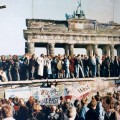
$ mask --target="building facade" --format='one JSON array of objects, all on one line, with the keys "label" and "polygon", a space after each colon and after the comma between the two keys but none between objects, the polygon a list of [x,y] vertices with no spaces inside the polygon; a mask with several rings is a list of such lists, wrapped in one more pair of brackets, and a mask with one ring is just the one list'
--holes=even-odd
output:
[{"label": "building facade", "polygon": [[68,55],[73,55],[74,53],[74,48],[85,48],[87,51],[87,55],[98,54],[98,48],[102,48],[102,54],[104,55],[113,56],[114,58],[114,49],[118,50],[117,51],[117,55],[120,56],[120,24],[114,23],[115,22],[107,23],[100,23],[95,20],[86,19],[84,13],[81,9],[81,3],[78,3],[78,5],[77,9],[74,13],[74,15],[70,16],[66,15],[67,20],[62,21],[60,20],[56,20],[36,19],[27,19],[26,22],[27,30],[24,30],[24,37],[26,41],[25,44],[25,52],[27,53],[31,53],[31,54],[35,53],[35,47],[46,47],[47,51],[47,54],[54,56],[54,48],[57,47],[61,47],[65,49],[65,54]]}]

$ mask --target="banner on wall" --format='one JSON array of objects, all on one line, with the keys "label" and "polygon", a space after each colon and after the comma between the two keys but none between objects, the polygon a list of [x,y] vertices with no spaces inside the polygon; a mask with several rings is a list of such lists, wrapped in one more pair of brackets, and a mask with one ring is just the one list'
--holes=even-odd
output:
[{"label": "banner on wall", "polygon": [[34,98],[39,101],[39,91],[40,87],[34,87],[32,88],[31,89],[31,93]]},{"label": "banner on wall", "polygon": [[59,104],[60,96],[61,96],[59,90],[60,89],[54,88],[40,88],[39,95],[40,104],[43,105],[55,105]]},{"label": "banner on wall", "polygon": [[82,84],[84,85],[75,86],[77,87],[73,86],[66,86],[65,90],[64,88],[64,93],[65,97],[70,96],[71,96],[72,99],[79,99],[84,95],[85,95],[90,92],[91,92],[91,86],[87,84]]},{"label": "banner on wall", "polygon": [[33,87],[29,88],[29,87],[20,88],[10,89],[5,90],[5,98],[7,99],[12,96],[20,98],[22,98],[26,101],[28,100],[30,96],[32,96],[39,101],[41,105],[55,105],[59,104],[60,100],[60,96],[64,96],[65,97],[70,96],[70,98],[75,99],[79,99],[83,96],[90,92],[91,92],[91,86],[88,84],[72,84],[74,85],[59,86],[55,88],[47,88]]},{"label": "banner on wall", "polygon": [[28,100],[30,96],[32,96],[31,88],[25,87],[26,88],[22,88],[10,89],[6,89],[5,92],[5,98],[8,99],[10,97],[14,97],[23,98],[26,102]]},{"label": "banner on wall", "polygon": [[41,105],[57,105],[59,103],[60,97],[61,96],[63,92],[60,90],[58,89],[60,88],[46,88],[34,87],[30,88],[27,87],[23,88],[9,89],[5,90],[5,98],[8,99],[10,97],[15,97],[22,98],[26,101],[28,100],[30,96],[32,96],[39,101]]}]

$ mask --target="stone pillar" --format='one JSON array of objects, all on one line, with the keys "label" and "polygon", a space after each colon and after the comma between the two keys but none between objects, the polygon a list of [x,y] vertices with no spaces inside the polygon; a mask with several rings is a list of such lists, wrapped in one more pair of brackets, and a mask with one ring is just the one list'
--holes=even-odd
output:
[{"label": "stone pillar", "polygon": [[34,54],[35,52],[35,47],[33,42],[28,42],[27,45],[27,52],[31,54]]},{"label": "stone pillar", "polygon": [[93,55],[93,46],[92,45],[88,45],[86,49],[87,49],[87,56]]},{"label": "stone pillar", "polygon": [[49,54],[52,56],[54,56],[54,48],[55,44],[53,43],[49,43]]},{"label": "stone pillar", "polygon": [[73,55],[74,53],[74,44],[70,44],[69,47],[69,55]]},{"label": "stone pillar", "polygon": [[47,51],[47,55],[49,55],[49,45],[48,43],[46,47]]},{"label": "stone pillar", "polygon": [[68,57],[69,53],[69,48],[68,44],[65,44],[65,55],[67,55]]},{"label": "stone pillar", "polygon": [[25,53],[28,53],[28,47],[26,46],[28,46],[26,41],[25,43]]},{"label": "stone pillar", "polygon": [[118,46],[117,49],[117,56],[120,56],[120,46]]},{"label": "stone pillar", "polygon": [[96,44],[94,45],[93,46],[93,54],[98,54],[98,45]]},{"label": "stone pillar", "polygon": [[114,57],[114,45],[111,45],[110,48],[110,54],[113,59]]},{"label": "stone pillar", "polygon": [[105,45],[103,48],[103,52],[102,50],[103,55],[111,56],[110,55],[110,45]]}]

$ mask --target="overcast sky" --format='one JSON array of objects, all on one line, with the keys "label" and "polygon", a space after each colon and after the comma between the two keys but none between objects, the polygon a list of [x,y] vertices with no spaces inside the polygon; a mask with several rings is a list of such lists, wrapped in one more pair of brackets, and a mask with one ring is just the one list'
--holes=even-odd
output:
[{"label": "overcast sky", "polygon": [[[72,14],[75,9],[76,11],[77,1],[78,0],[33,0],[33,6],[32,4],[32,0],[0,0],[1,5],[2,4],[4,4],[8,7],[5,9],[0,9],[0,55],[5,54],[16,54],[20,55],[24,54],[25,49],[25,41],[23,37],[23,29],[26,29],[26,25],[25,20],[28,18],[32,19],[30,18],[44,19],[48,19],[65,20],[65,13]],[[114,21],[120,23],[120,0],[115,0],[114,7],[114,17],[113,14],[113,0],[82,0],[82,7],[86,15],[86,18],[91,19],[95,19],[99,21],[100,22],[104,22],[108,23],[110,21],[114,19]],[[33,7],[33,16],[32,13],[32,5]]]}]

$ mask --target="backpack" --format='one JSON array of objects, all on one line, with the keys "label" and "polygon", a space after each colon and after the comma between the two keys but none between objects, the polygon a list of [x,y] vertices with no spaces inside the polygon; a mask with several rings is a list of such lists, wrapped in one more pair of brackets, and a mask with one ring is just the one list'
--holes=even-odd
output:
[{"label": "backpack", "polygon": [[60,59],[57,64],[57,68],[58,70],[62,70],[62,61]]}]

